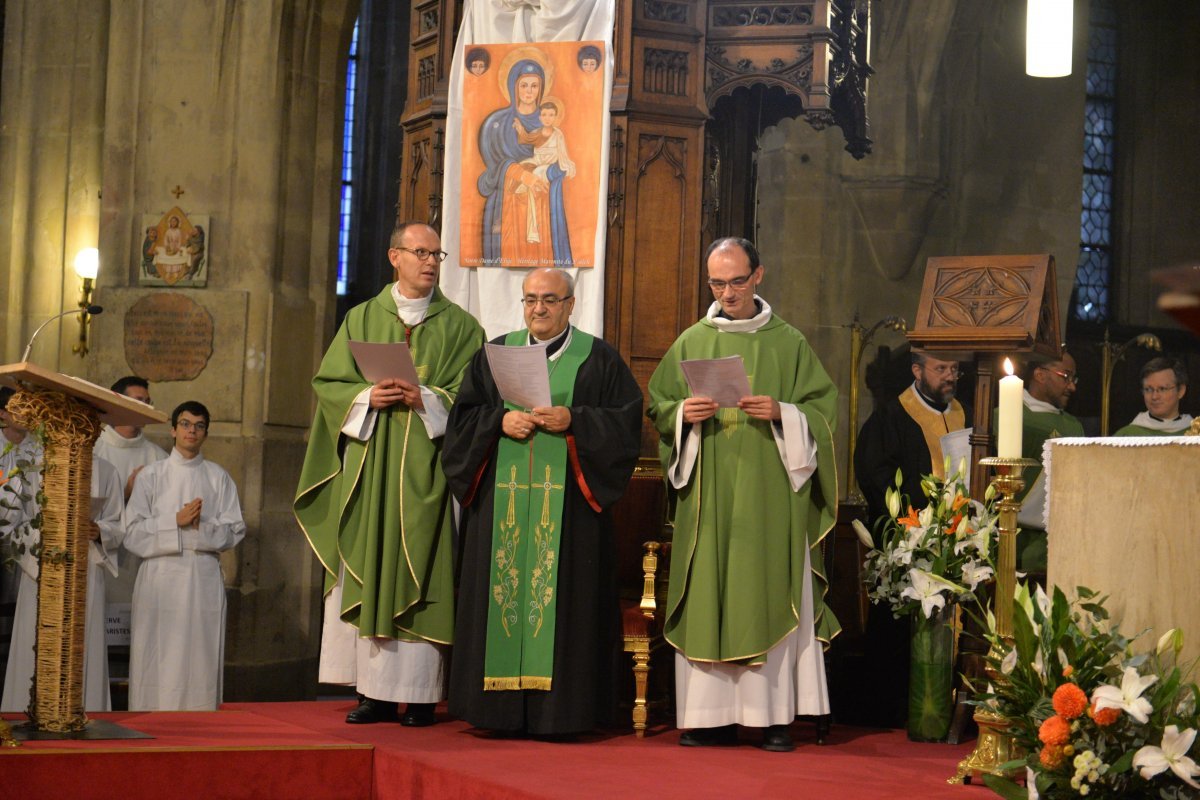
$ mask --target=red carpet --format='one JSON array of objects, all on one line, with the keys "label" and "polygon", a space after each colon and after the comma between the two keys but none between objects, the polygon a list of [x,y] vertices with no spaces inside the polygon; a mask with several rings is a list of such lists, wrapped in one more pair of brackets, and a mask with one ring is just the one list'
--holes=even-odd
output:
[{"label": "red carpet", "polygon": [[158,738],[107,742],[31,742],[18,749],[0,751],[0,786],[4,797],[147,798],[396,798],[608,798],[633,795],[649,798],[807,797],[852,800],[871,798],[993,798],[983,787],[953,787],[944,783],[971,747],[910,743],[901,731],[874,731],[836,726],[826,746],[814,745],[812,727],[798,722],[793,729],[799,747],[792,753],[766,753],[748,742],[735,748],[680,748],[678,731],[664,730],[641,741],[629,734],[598,736],[572,744],[497,738],[449,719],[432,728],[412,729],[392,724],[349,727],[342,721],[351,701],[233,704],[216,713],[96,714]]}]

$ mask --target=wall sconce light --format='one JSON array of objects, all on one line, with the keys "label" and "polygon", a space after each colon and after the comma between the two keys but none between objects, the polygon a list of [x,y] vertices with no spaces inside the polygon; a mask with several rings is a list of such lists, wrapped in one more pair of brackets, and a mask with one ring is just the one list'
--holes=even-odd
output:
[{"label": "wall sconce light", "polygon": [[1071,74],[1072,46],[1073,0],[1028,0],[1027,8],[1026,57],[1026,73],[1033,77],[1063,77]]},{"label": "wall sconce light", "polygon": [[83,357],[88,354],[90,316],[89,309],[92,305],[93,283],[98,274],[99,266],[99,251],[95,248],[86,248],[78,252],[74,260],[74,270],[81,280],[81,293],[79,302],[80,314],[79,320],[80,326],[79,342],[73,346],[72,351]]}]

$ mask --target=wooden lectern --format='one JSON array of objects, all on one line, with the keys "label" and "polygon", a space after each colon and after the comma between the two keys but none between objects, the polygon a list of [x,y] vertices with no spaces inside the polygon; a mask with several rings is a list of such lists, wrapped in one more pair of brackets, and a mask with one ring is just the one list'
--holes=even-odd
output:
[{"label": "wooden lectern", "polygon": [[28,712],[34,731],[58,734],[82,734],[88,724],[83,701],[84,625],[87,587],[92,451],[103,421],[112,425],[140,425],[167,422],[167,415],[147,405],[81,379],[63,375],[28,362],[0,366],[0,382],[17,390],[8,403],[8,410],[19,424],[31,430],[43,426],[45,443],[42,490],[46,499],[41,515],[35,682]]},{"label": "wooden lectern", "polygon": [[1032,354],[1048,361],[1061,357],[1054,259],[1050,254],[937,257],[928,259],[916,321],[907,335],[911,346],[947,360],[974,360],[977,373],[971,455],[971,494],[981,500],[988,484],[987,468],[979,464],[992,447],[991,421],[994,404],[996,354]]}]

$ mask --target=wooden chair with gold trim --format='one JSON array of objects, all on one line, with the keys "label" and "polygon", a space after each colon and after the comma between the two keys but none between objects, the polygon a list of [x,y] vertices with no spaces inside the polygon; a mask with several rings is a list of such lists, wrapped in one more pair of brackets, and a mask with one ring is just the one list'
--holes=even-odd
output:
[{"label": "wooden chair with gold trim", "polygon": [[666,565],[670,546],[669,529],[661,524],[665,516],[665,487],[657,459],[641,459],[624,497],[613,508],[614,534],[616,538],[623,650],[631,655],[634,692],[632,715],[633,728],[638,737],[643,737],[648,724],[651,660],[652,654],[666,645],[662,635],[662,612],[666,581],[659,577]]}]

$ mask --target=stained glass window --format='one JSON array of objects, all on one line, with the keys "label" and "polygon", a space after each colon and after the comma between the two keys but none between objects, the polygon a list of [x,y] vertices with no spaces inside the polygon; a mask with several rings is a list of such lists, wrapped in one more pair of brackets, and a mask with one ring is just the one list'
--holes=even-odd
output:
[{"label": "stained glass window", "polygon": [[359,22],[355,21],[347,62],[343,120],[343,150],[341,192],[339,211],[339,233],[337,251],[337,291],[338,296],[347,294],[349,275],[349,258],[352,221],[352,203],[355,183],[353,169],[355,145],[354,134],[355,102],[357,82]]},{"label": "stained glass window", "polygon": [[1079,258],[1075,283],[1075,303],[1071,310],[1072,318],[1085,321],[1104,322],[1111,318],[1110,300],[1113,272],[1113,232],[1114,160],[1117,60],[1116,16],[1114,0],[1091,0],[1090,11],[1083,160],[1083,179]]}]

